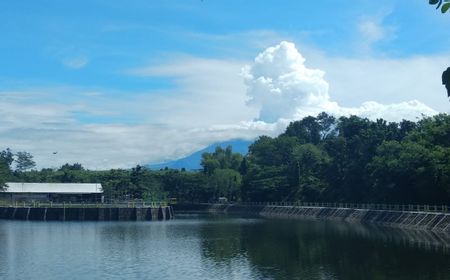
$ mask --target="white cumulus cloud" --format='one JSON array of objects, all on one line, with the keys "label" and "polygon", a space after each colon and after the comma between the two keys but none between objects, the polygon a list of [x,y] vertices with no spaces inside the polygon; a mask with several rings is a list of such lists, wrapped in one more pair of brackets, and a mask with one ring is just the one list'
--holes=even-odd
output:
[{"label": "white cumulus cloud", "polygon": [[[151,65],[126,72],[142,78],[169,78],[173,85],[170,89],[136,92],[109,92],[115,90],[72,87],[13,90],[0,90],[0,142],[4,148],[9,147],[16,151],[28,151],[34,155],[39,168],[44,167],[57,167],[67,162],[71,163],[78,162],[91,169],[128,168],[134,165],[159,162],[176,159],[190,154],[212,143],[239,138],[250,140],[262,135],[275,136],[283,131],[290,122],[325,111],[338,116],[352,114],[373,119],[382,118],[392,121],[399,121],[404,118],[412,120],[437,113],[423,102],[431,105],[441,111],[446,111],[446,95],[440,81],[440,70],[448,59],[445,55],[416,58],[391,59],[357,58],[334,58],[306,51],[303,57],[293,43],[283,42],[263,51],[253,61],[246,61],[179,56],[160,65]],[[130,117],[130,122],[125,121],[124,116]],[[309,64],[321,69],[313,69]]]},{"label": "white cumulus cloud", "polygon": [[[385,105],[374,101],[368,101],[357,107],[344,107],[331,100],[328,83],[325,79],[325,72],[321,70],[308,68],[305,64],[305,59],[293,43],[283,41],[276,46],[268,48],[257,56],[252,64],[243,68],[243,76],[247,86],[248,104],[260,109],[259,120],[266,122],[275,122],[281,119],[289,119],[294,120],[310,115],[316,115],[323,111],[337,115],[346,115],[353,114],[372,119],[383,118],[392,121],[398,121],[404,119],[415,120],[423,115],[432,115],[438,113],[423,103],[417,100]],[[343,71],[351,71],[351,69],[343,69]]]},{"label": "white cumulus cloud", "polygon": [[320,70],[312,69],[307,68],[304,64],[305,60],[302,55],[298,52],[293,43],[286,42],[282,42],[278,45],[267,49],[256,57],[253,65],[243,68],[243,77],[248,88],[247,93],[250,99],[248,105],[256,105],[260,110],[260,119],[269,122],[274,122],[281,118],[291,118],[296,114],[299,107],[319,107],[329,102],[328,89],[328,84],[324,79],[324,72]]}]

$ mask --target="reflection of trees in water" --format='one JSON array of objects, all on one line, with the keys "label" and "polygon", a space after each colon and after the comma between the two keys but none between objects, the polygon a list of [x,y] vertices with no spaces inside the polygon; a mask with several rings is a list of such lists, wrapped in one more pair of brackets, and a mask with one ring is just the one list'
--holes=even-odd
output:
[{"label": "reflection of trees in water", "polygon": [[248,224],[244,223],[223,222],[210,227],[205,227],[202,231],[203,252],[204,256],[217,262],[226,262],[236,257],[245,255],[261,275],[276,279],[435,279],[450,279],[450,270],[449,245],[445,240],[446,236],[436,236],[432,233],[426,232],[417,232],[324,222],[305,222],[274,220],[266,220],[261,222]]},{"label": "reflection of trees in water", "polygon": [[444,232],[434,232],[426,230],[419,230],[396,228],[386,227],[382,227],[374,225],[359,225],[338,224],[335,228],[343,234],[354,234],[369,239],[381,240],[384,242],[399,244],[430,250],[439,251],[443,253],[450,253],[450,235]]},{"label": "reflection of trees in water", "polygon": [[216,262],[229,262],[235,258],[242,256],[243,249],[242,242],[242,224],[238,219],[231,222],[228,218],[217,216],[210,222],[202,225],[201,230],[202,252],[204,256]]},{"label": "reflection of trees in water", "polygon": [[276,279],[297,278],[302,279],[334,279],[332,271],[328,266],[325,260],[327,253],[327,247],[325,243],[326,236],[321,228],[311,228],[311,226],[318,227],[322,227],[322,224],[301,224],[284,221],[269,221],[260,225],[256,228],[251,228],[245,233],[249,236],[254,236],[257,238],[250,238],[246,239],[245,245],[249,259],[259,267],[265,268],[270,266],[275,268],[273,277]]}]

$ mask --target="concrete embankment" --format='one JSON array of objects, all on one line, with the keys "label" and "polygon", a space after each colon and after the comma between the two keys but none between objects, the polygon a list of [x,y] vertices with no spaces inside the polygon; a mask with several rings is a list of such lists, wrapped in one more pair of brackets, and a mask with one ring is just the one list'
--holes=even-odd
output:
[{"label": "concrete embankment", "polygon": [[122,207],[106,207],[92,208],[72,207],[70,208],[58,207],[0,207],[0,219],[26,220],[47,221],[155,221],[168,220],[173,218],[173,210],[171,206],[164,207],[132,207],[128,208]]},{"label": "concrete embankment", "polygon": [[244,214],[255,215],[268,218],[281,218],[300,219],[323,220],[331,220],[348,222],[353,223],[359,223],[374,224],[399,228],[420,229],[450,233],[450,213],[434,212],[405,211],[343,208],[295,206],[253,205],[236,205],[214,204],[203,204],[199,205],[174,205],[175,212],[205,212],[235,214]]}]

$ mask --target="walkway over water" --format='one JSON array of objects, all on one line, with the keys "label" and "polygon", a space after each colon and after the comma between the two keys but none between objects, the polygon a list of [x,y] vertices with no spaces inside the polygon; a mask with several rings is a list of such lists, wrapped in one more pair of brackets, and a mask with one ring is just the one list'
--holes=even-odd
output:
[{"label": "walkway over water", "polygon": [[64,203],[62,204],[35,204],[31,205],[23,204],[17,204],[0,207],[0,219],[30,220],[53,221],[143,221],[166,220],[172,219],[174,215],[171,206],[158,204],[151,205],[130,203],[126,204],[70,204]]},{"label": "walkway over water", "polygon": [[234,214],[252,214],[269,218],[281,218],[304,219],[345,221],[345,222],[375,224],[386,226],[402,228],[419,229],[450,233],[450,213],[447,212],[448,206],[407,206],[389,206],[376,208],[369,205],[364,209],[362,205],[350,204],[337,206],[320,204],[310,204],[306,205],[282,203],[250,203],[248,204],[222,204],[174,205],[175,211],[191,211],[218,212]]}]

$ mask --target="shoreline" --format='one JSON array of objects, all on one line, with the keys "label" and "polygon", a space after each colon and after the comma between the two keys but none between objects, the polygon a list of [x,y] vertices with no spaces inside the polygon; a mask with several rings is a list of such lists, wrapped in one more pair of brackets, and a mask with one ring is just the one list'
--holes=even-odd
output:
[{"label": "shoreline", "polygon": [[436,232],[442,232],[450,234],[450,213],[425,211],[378,210],[372,209],[344,208],[340,208],[312,206],[291,206],[269,205],[251,205],[229,204],[174,204],[172,206],[175,212],[192,213],[213,213],[253,215],[266,218],[293,219],[318,220],[343,221],[348,223],[371,224],[389,227],[407,229],[424,230]]}]

